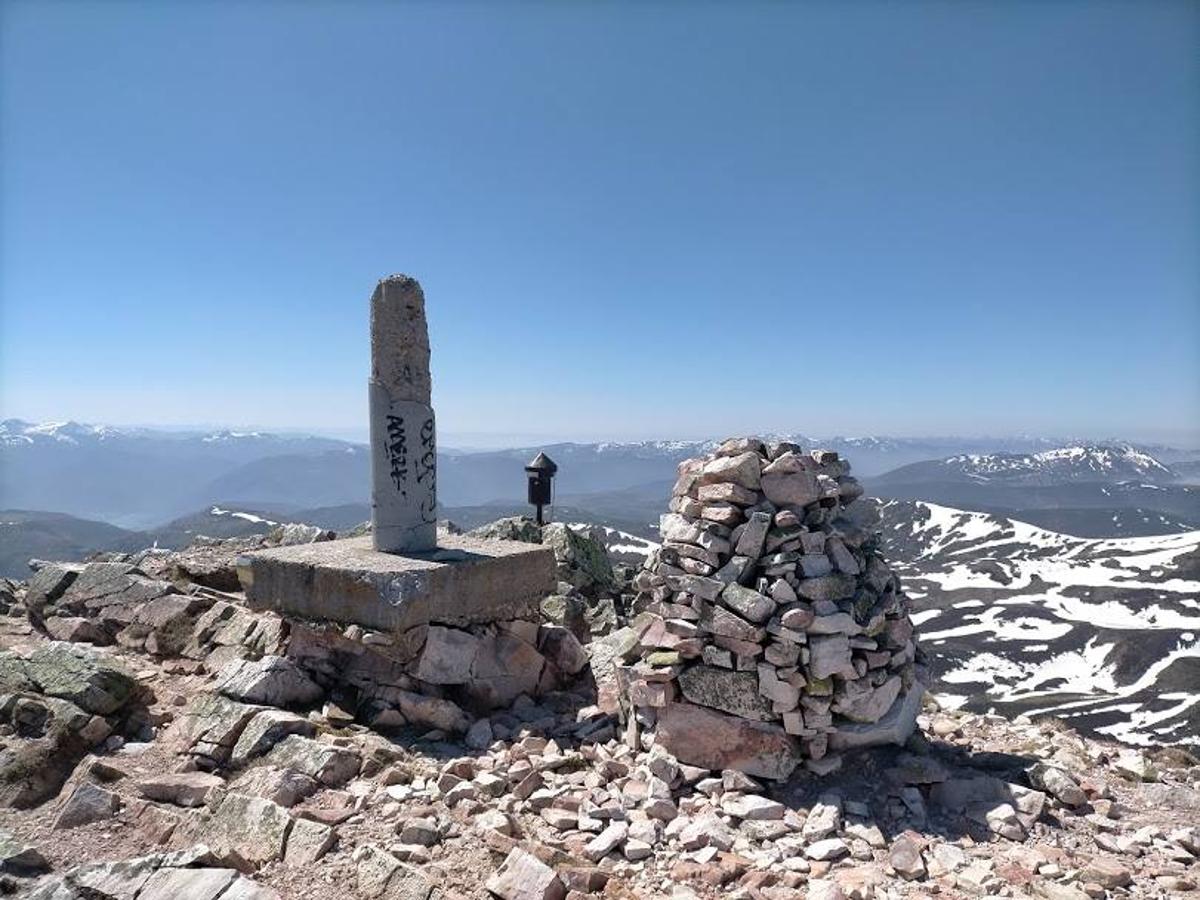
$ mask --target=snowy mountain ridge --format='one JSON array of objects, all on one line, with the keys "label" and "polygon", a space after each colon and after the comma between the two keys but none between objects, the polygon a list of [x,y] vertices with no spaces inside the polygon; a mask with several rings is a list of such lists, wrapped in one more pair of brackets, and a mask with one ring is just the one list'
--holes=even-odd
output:
[{"label": "snowy mountain ridge", "polygon": [[1052,479],[1056,482],[1082,480],[1142,479],[1153,480],[1171,480],[1175,477],[1170,468],[1148,453],[1129,444],[1106,445],[1087,444],[1057,448],[1029,454],[963,454],[951,457],[944,461],[948,469],[957,468],[963,475],[981,480],[1000,478],[1013,480]]},{"label": "snowy mountain ridge", "polygon": [[77,422],[72,420],[36,423],[14,418],[0,421],[0,445],[16,445],[49,442],[76,444],[92,441],[109,441],[122,438],[176,440],[198,439],[205,443],[223,443],[255,441],[294,440],[299,436],[274,434],[266,432],[223,429],[211,432],[183,429],[177,431],[136,426],[115,426]]}]

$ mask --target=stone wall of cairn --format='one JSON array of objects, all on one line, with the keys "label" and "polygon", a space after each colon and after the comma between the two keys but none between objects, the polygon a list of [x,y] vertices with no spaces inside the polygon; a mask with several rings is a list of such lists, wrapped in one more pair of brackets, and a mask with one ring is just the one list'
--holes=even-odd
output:
[{"label": "stone wall of cairn", "polygon": [[681,462],[668,513],[661,520],[662,544],[637,577],[636,662],[619,670],[633,728],[654,728],[655,738],[682,761],[713,768],[735,768],[765,777],[785,779],[802,760],[814,772],[828,772],[840,763],[839,751],[880,743],[903,742],[911,732],[922,694],[913,628],[898,580],[877,551],[878,536],[847,521],[843,511],[863,493],[847,462],[832,451],[805,451],[795,444],[740,438],[724,441],[712,455]]}]

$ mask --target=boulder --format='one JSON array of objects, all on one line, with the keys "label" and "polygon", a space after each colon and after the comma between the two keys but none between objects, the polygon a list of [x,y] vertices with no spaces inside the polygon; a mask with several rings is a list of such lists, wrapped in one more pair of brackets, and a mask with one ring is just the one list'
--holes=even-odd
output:
[{"label": "boulder", "polygon": [[843,805],[841,796],[833,791],[822,794],[810,810],[802,828],[802,834],[805,840],[814,841],[829,837],[835,834],[842,826]]},{"label": "boulder", "polygon": [[582,671],[588,663],[588,654],[572,632],[564,627],[553,625],[542,625],[539,630],[538,643],[539,651],[560,675],[570,678]]},{"label": "boulder", "polygon": [[146,577],[137,567],[127,563],[101,561],[86,564],[62,595],[52,606],[60,614],[87,617],[113,635],[133,622],[141,607],[153,599],[178,592],[171,582]]},{"label": "boulder", "polygon": [[117,641],[123,645],[145,650],[153,655],[168,657],[180,655],[191,640],[198,617],[212,605],[213,599],[199,595],[167,594],[148,601],[136,611],[133,622],[118,634]]},{"label": "boulder", "polygon": [[469,728],[471,721],[461,707],[449,700],[424,695],[408,691],[397,691],[396,694],[401,712],[406,720],[411,723],[451,733],[463,733]]},{"label": "boulder", "polygon": [[542,528],[531,518],[524,516],[503,518],[466,532],[468,536],[491,540],[506,540],[537,544],[542,543]]},{"label": "boulder", "polygon": [[187,548],[171,554],[168,565],[169,576],[176,582],[189,582],[220,591],[231,592],[241,591],[236,562],[237,558],[241,553],[262,547],[262,538],[256,535],[248,539],[225,541],[198,538]]},{"label": "boulder", "polygon": [[506,631],[495,631],[482,638],[472,664],[469,682],[465,686],[465,690],[475,703],[484,708],[508,707],[521,694],[535,694],[542,675],[545,660],[533,645]]},{"label": "boulder", "polygon": [[299,707],[312,705],[323,699],[324,691],[289,658],[278,656],[265,656],[257,660],[237,660],[228,664],[221,672],[216,681],[215,689],[224,696],[243,702],[264,704],[277,707]]},{"label": "boulder", "polygon": [[37,692],[66,700],[88,712],[99,715],[111,715],[126,705],[134,695],[137,685],[135,678],[120,661],[92,648],[55,641],[36,649],[23,664],[26,677],[36,686]]},{"label": "boulder", "polygon": [[321,784],[314,778],[293,769],[267,765],[259,765],[250,769],[238,777],[231,785],[231,789],[242,794],[259,797],[289,808],[312,795],[321,789]]},{"label": "boulder", "polygon": [[93,745],[107,737],[110,730],[104,719],[90,715],[68,701],[34,694],[17,693],[0,697],[0,720],[15,731],[16,739],[6,739],[0,747],[0,805],[24,808],[36,805],[57,794],[79,761]]},{"label": "boulder", "polygon": [[137,895],[138,900],[177,900],[182,897],[191,900],[215,900],[219,897],[230,896],[226,892],[234,881],[241,877],[235,868],[183,868],[169,867],[156,870],[147,879]]},{"label": "boulder", "polygon": [[563,523],[552,523],[543,527],[541,543],[554,551],[559,581],[568,583],[587,596],[595,597],[618,589],[605,544],[590,534],[571,527]]},{"label": "boulder", "polygon": [[236,793],[227,793],[216,808],[210,820],[202,826],[203,839],[216,854],[242,860],[254,868],[282,857],[287,836],[292,824],[291,817],[286,809],[268,800]]},{"label": "boulder", "polygon": [[470,749],[482,750],[491,745],[494,739],[493,731],[490,721],[485,718],[481,718],[471,725],[464,738],[464,744]]},{"label": "boulder", "polygon": [[711,634],[739,641],[757,643],[764,639],[765,630],[752,624],[729,610],[719,606],[704,605],[699,623],[700,629]]},{"label": "boulder", "polygon": [[589,610],[586,600],[574,591],[570,593],[560,593],[551,595],[542,600],[540,607],[542,617],[545,621],[568,628],[580,641],[587,641],[590,631],[588,616]]},{"label": "boulder", "polygon": [[857,586],[857,579],[853,576],[842,574],[830,574],[817,577],[804,578],[799,581],[796,590],[801,597],[813,601],[834,601],[848,599],[854,596]]},{"label": "boulder", "polygon": [[464,630],[435,625],[430,625],[427,630],[426,639],[415,674],[421,681],[439,685],[458,685],[470,681],[472,667],[481,642],[479,637]]},{"label": "boulder", "polygon": [[698,483],[701,485],[731,482],[751,491],[759,490],[762,470],[760,458],[757,452],[748,451],[734,456],[719,456],[705,462],[699,474]]},{"label": "boulder", "polygon": [[[902,688],[902,679],[897,675],[888,679],[882,685],[873,688],[867,685],[855,692],[835,693],[833,711],[853,722],[866,723],[876,722],[891,709]],[[847,682],[845,686],[859,684],[863,682]]]},{"label": "boulder", "polygon": [[112,818],[120,808],[120,799],[118,795],[89,782],[81,782],[62,803],[52,827],[57,830],[68,829]]},{"label": "boulder", "polygon": [[820,489],[815,476],[811,472],[800,471],[792,472],[774,469],[776,463],[772,463],[762,474],[762,492],[770,502],[781,507],[801,507],[820,499]]},{"label": "boulder", "polygon": [[207,847],[198,846],[189,849],[122,860],[88,863],[70,868],[58,876],[41,880],[30,896],[31,900],[75,900],[80,897],[101,900],[183,900],[281,900],[276,892],[241,875],[235,870],[222,865]]},{"label": "boulder", "polygon": [[41,852],[34,846],[17,839],[7,831],[0,829],[0,873],[28,876],[49,870],[51,865]]},{"label": "boulder", "polygon": [[230,759],[231,766],[241,767],[254,758],[265,754],[285,737],[294,734],[311,738],[316,732],[315,724],[299,714],[284,710],[274,709],[266,709],[254,715],[242,731],[233,748]]},{"label": "boulder", "polygon": [[363,845],[355,851],[354,858],[356,865],[356,887],[359,895],[370,900],[434,900],[443,896],[433,882],[416,867],[401,862],[395,855],[373,845]]},{"label": "boulder", "polygon": [[196,696],[168,732],[168,741],[174,744],[176,752],[194,756],[203,769],[227,763],[237,742],[248,723],[267,707],[240,703],[218,694],[203,693]]},{"label": "boulder", "polygon": [[184,807],[196,807],[205,805],[213,789],[224,787],[225,781],[218,776],[206,772],[192,771],[193,772],[171,773],[143,778],[137,782],[137,787],[142,796],[154,801],[165,802]]},{"label": "boulder", "polygon": [[656,743],[682,763],[715,770],[736,769],[749,775],[785,781],[799,762],[799,745],[779,726],[735,717],[689,703],[672,703],[658,712]]},{"label": "boulder", "polygon": [[562,900],[567,894],[566,886],[551,867],[520,847],[514,847],[497,870],[486,882],[486,889],[501,900]]},{"label": "boulder", "polygon": [[1029,773],[1030,780],[1033,785],[1045,791],[1067,806],[1076,807],[1084,805],[1087,801],[1087,796],[1083,790],[1073,778],[1061,769],[1042,763],[1037,763],[1031,769]]},{"label": "boulder", "polygon": [[1158,780],[1158,772],[1154,765],[1147,755],[1140,750],[1132,749],[1123,749],[1118,754],[1113,766],[1119,773],[1136,781],[1143,781],[1150,782]]},{"label": "boulder", "polygon": [[721,810],[727,814],[743,820],[754,821],[767,821],[782,820],[787,811],[783,804],[755,794],[735,794],[721,798]]},{"label": "boulder", "polygon": [[1081,881],[1095,883],[1107,890],[1122,888],[1133,884],[1133,877],[1128,866],[1122,860],[1109,856],[1098,856],[1089,861],[1080,869],[1079,876]]},{"label": "boulder", "polygon": [[287,546],[333,540],[336,536],[335,532],[312,525],[300,523],[287,523],[274,527],[267,536],[267,543],[278,546]]},{"label": "boulder", "polygon": [[88,643],[101,646],[113,643],[112,637],[106,632],[89,619],[76,616],[51,616],[44,620],[43,627],[46,632],[53,640],[71,643]]},{"label": "boulder", "polygon": [[857,674],[853,665],[849,638],[843,634],[815,636],[809,640],[810,657],[809,662],[809,671],[814,679],[824,679],[836,675],[855,678]]},{"label": "boulder", "polygon": [[361,756],[356,750],[327,743],[291,733],[279,743],[265,756],[265,761],[270,765],[295,771],[308,776],[328,787],[338,787],[357,775],[361,764]]},{"label": "boulder", "polygon": [[59,599],[85,567],[81,564],[51,562],[41,566],[28,581],[24,601],[34,620],[39,622],[46,606]]},{"label": "boulder", "polygon": [[337,830],[326,824],[306,819],[296,819],[293,824],[287,838],[283,859],[286,864],[298,866],[310,865],[318,861],[333,847],[337,840]]},{"label": "boulder", "polygon": [[737,555],[752,561],[762,555],[768,530],[771,524],[771,517],[769,513],[759,511],[751,514],[734,548]]},{"label": "boulder", "polygon": [[849,847],[842,839],[834,837],[816,841],[808,845],[805,849],[805,855],[810,859],[818,861],[828,861],[837,859],[849,853]]},{"label": "boulder", "polygon": [[620,706],[621,692],[617,674],[618,666],[636,657],[640,647],[638,630],[630,626],[624,626],[587,644],[586,648],[592,675],[596,684],[598,705],[604,712],[616,713]]},{"label": "boulder", "polygon": [[912,837],[908,835],[903,835],[891,844],[889,851],[889,862],[893,869],[905,880],[912,880],[923,878],[926,874],[926,869],[921,852],[921,845]]},{"label": "boulder", "polygon": [[358,894],[366,898],[378,898],[383,897],[393,876],[399,871],[401,863],[395,856],[374,845],[363,845],[356,850],[353,857],[356,864],[356,886]]},{"label": "boulder", "polygon": [[12,651],[0,652],[0,691],[9,693],[24,692],[33,692],[37,690],[37,686],[29,675],[25,658]]}]

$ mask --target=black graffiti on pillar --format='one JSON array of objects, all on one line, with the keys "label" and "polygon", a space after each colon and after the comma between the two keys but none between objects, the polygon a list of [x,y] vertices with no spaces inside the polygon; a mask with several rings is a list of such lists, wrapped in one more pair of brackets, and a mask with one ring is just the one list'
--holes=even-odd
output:
[{"label": "black graffiti on pillar", "polygon": [[421,520],[427,523],[436,521],[436,459],[435,430],[433,418],[431,417],[425,420],[421,427],[419,434],[421,454],[416,465],[416,481],[428,488],[428,492],[420,505]]},{"label": "black graffiti on pillar", "polygon": [[390,477],[395,487],[406,497],[406,489],[408,470],[408,450],[404,419],[400,416],[390,414],[386,417],[388,438],[385,447],[388,459]]}]

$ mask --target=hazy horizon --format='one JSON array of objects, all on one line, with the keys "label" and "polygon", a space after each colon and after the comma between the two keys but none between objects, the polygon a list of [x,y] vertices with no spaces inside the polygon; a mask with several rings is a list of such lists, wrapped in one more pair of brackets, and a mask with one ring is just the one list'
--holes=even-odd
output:
[{"label": "hazy horizon", "polygon": [[[654,433],[617,435],[593,433],[443,431],[439,427],[439,445],[444,449],[495,450],[524,448],[541,444],[574,443],[586,444],[609,442],[624,443],[714,440],[742,434],[766,437],[785,435],[801,435],[816,440],[872,438],[906,440],[967,440],[1000,442],[1034,439],[1060,444],[1125,442],[1200,451],[1200,443],[1126,434],[1079,434],[1044,432],[918,432],[904,433],[877,431],[859,432],[842,432],[800,428],[761,429],[743,432],[708,431],[701,429],[676,434]],[[15,419],[36,424],[63,424],[74,422],[83,425],[146,430],[165,433],[186,434],[227,431],[238,433],[262,433],[322,437],[364,444],[369,440],[366,424],[359,428],[338,428],[298,425],[271,426],[253,423],[128,421],[118,422],[75,417],[34,417],[0,414],[0,421]]]}]

